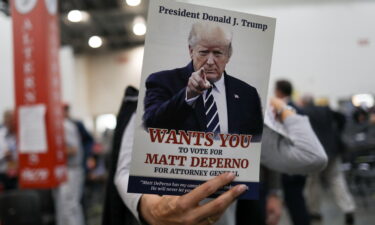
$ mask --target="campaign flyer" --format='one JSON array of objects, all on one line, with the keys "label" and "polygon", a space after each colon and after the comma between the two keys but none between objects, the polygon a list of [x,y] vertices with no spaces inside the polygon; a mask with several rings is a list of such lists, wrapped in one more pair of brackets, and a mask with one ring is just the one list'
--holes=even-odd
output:
[{"label": "campaign flyer", "polygon": [[245,184],[249,189],[239,198],[248,199],[258,199],[260,160],[263,120],[270,70],[276,20],[273,18],[171,1],[152,0],[149,7],[148,23],[136,121],[135,134],[129,180],[128,193],[148,193],[164,195],[183,195],[208,180],[224,172],[233,172],[236,176],[235,181],[216,193],[216,196],[237,184]]}]

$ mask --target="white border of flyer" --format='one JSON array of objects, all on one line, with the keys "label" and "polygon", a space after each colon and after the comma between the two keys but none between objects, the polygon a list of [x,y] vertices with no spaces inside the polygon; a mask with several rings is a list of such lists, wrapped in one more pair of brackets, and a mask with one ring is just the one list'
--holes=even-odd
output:
[{"label": "white border of flyer", "polygon": [[[233,172],[236,176],[234,181],[217,192],[214,197],[234,186],[238,184],[247,184],[248,190],[239,197],[245,199],[257,199],[259,194],[259,182],[261,143],[261,133],[244,132],[246,126],[251,127],[253,123],[262,125],[267,96],[276,22],[275,18],[261,16],[165,0],[151,0],[149,8],[147,30],[138,105],[135,123],[135,134],[129,180],[128,193],[145,193],[165,195],[183,195],[208,180],[224,172]],[[228,119],[228,132],[219,134],[205,131],[204,129],[191,129],[190,122],[198,115],[199,103],[187,106],[180,99],[186,92],[187,78],[195,71],[189,50],[188,39],[191,28],[196,23],[213,23],[231,32],[233,53],[225,67],[225,88]],[[248,115],[253,108],[258,108],[260,117]],[[248,94],[249,87],[258,94]],[[236,85],[229,82],[228,74]],[[182,124],[188,124],[186,128],[181,128]],[[155,78],[160,79],[155,82],[150,82]],[[258,100],[253,103],[254,95]]]}]

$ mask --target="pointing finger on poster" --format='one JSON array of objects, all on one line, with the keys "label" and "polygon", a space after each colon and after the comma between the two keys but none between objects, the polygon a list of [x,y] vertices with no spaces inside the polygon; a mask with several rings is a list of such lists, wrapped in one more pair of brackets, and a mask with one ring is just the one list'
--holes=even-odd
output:
[{"label": "pointing finger on poster", "polygon": [[207,89],[211,88],[212,85],[211,84],[207,79],[207,75],[205,70],[203,66],[200,70],[201,71],[201,75],[204,81],[204,88]]},{"label": "pointing finger on poster", "polygon": [[211,86],[210,82],[207,80],[206,75],[206,74],[203,67],[198,70],[192,73],[188,81],[187,92],[187,99],[193,98],[201,94],[206,90],[210,88]]}]

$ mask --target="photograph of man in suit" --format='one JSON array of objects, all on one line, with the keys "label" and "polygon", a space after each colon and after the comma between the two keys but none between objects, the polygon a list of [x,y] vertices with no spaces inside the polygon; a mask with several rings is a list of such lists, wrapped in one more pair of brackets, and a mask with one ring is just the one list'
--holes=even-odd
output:
[{"label": "photograph of man in suit", "polygon": [[144,107],[143,122],[145,127],[172,129],[178,130],[238,134],[253,134],[252,141],[260,141],[263,127],[263,121],[260,98],[256,89],[247,83],[227,74],[225,68],[232,55],[232,32],[215,23],[194,23],[192,27],[188,39],[188,45],[191,62],[185,67],[153,73],[146,79],[146,94],[144,100]]}]

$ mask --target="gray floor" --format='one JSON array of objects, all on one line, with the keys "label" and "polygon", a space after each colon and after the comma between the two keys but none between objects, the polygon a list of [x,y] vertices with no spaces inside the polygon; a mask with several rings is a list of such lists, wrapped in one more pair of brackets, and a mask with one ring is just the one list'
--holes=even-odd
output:
[{"label": "gray floor", "polygon": [[[361,198],[357,197],[355,198],[357,206],[357,209],[355,215],[355,225],[375,225],[375,192],[374,195],[370,197],[365,198]],[[323,195],[322,210],[323,220],[321,225],[344,225],[344,214],[340,210],[335,204],[333,200],[332,196],[330,192],[325,192]],[[292,225],[290,222],[287,210],[285,208],[279,225]]]}]

